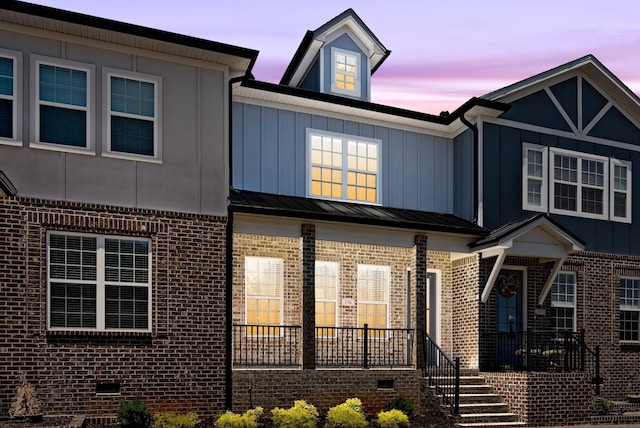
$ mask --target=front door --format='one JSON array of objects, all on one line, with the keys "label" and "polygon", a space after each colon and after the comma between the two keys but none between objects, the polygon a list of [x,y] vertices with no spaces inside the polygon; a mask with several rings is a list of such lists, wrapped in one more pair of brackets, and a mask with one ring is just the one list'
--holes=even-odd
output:
[{"label": "front door", "polygon": [[523,346],[523,338],[525,327],[525,315],[524,311],[525,305],[524,273],[522,270],[502,269],[499,274],[494,287],[496,298],[496,354],[498,367],[506,368],[518,366],[520,362],[518,357]]}]

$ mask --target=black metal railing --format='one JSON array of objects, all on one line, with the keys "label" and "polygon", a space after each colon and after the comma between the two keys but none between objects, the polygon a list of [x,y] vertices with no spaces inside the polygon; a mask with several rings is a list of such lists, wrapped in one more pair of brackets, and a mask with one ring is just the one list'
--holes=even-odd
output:
[{"label": "black metal railing", "polygon": [[432,339],[429,335],[425,333],[423,339],[423,353],[424,359],[423,376],[428,379],[429,385],[435,389],[435,393],[442,398],[442,404],[448,407],[452,415],[456,416],[459,414],[460,394],[460,357],[450,359]]},{"label": "black metal railing", "polygon": [[301,367],[300,357],[301,347],[301,326],[238,325],[236,323],[233,327],[233,367],[240,368],[266,368]]},{"label": "black metal railing", "polygon": [[504,370],[550,372],[587,372],[591,374],[593,383],[596,389],[596,395],[599,395],[602,381],[600,375],[599,346],[592,350],[586,345],[584,329],[578,332],[564,331],[529,330],[522,332],[505,332],[485,333],[481,334],[481,350],[480,369],[487,371]]},{"label": "black metal railing", "polygon": [[366,323],[363,328],[347,327],[316,327],[316,367],[323,368],[385,368],[412,367],[413,337],[413,329],[392,329],[370,328]]}]

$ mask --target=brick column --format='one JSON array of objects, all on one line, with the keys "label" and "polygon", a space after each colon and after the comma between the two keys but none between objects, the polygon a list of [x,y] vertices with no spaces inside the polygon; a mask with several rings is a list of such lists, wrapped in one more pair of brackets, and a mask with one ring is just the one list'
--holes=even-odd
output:
[{"label": "brick column", "polygon": [[304,369],[315,370],[315,225],[311,224],[303,224],[301,229],[302,239],[301,251],[302,269],[302,327],[303,359],[302,364]]},{"label": "brick column", "polygon": [[417,363],[417,368],[420,369],[425,366],[424,355],[424,342],[423,340],[426,328],[426,308],[427,286],[427,235],[416,235],[414,240],[415,248],[415,273],[416,295],[416,302],[415,306],[416,314],[416,323]]}]

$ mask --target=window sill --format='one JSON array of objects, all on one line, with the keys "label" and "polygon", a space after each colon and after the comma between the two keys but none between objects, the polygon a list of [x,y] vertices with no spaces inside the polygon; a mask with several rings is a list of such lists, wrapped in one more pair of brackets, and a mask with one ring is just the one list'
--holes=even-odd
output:
[{"label": "window sill", "polygon": [[77,331],[69,330],[49,330],[45,333],[47,337],[56,338],[84,338],[88,339],[93,338],[112,338],[116,339],[127,338],[151,339],[153,336],[153,332],[143,331],[138,332],[134,331],[98,331],[76,330]]},{"label": "window sill", "polygon": [[620,340],[619,343],[621,350],[624,351],[633,352],[640,351],[640,341],[626,341]]}]

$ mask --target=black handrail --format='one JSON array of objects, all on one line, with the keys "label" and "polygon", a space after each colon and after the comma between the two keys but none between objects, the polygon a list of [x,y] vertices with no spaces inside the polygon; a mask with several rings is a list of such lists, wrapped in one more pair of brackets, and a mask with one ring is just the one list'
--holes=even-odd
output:
[{"label": "black handrail", "polygon": [[449,408],[452,415],[456,417],[459,413],[460,397],[460,358],[456,357],[452,361],[435,342],[431,338],[425,331],[423,339],[423,353],[424,359],[423,376],[427,378],[430,386],[433,387],[437,395],[441,396],[443,404]]},{"label": "black handrail", "polygon": [[596,395],[600,395],[600,386],[602,382],[600,375],[600,347],[593,350],[587,346],[584,329],[578,332],[549,330],[530,330],[522,332],[504,332],[482,333],[481,338],[481,355],[480,368],[485,371],[504,370],[550,372],[591,372],[592,382],[595,387]]},{"label": "black handrail", "polygon": [[401,328],[371,328],[366,324],[362,327],[316,327],[315,331],[316,341],[316,367],[329,368],[377,368],[412,367],[413,339],[413,330]]}]

